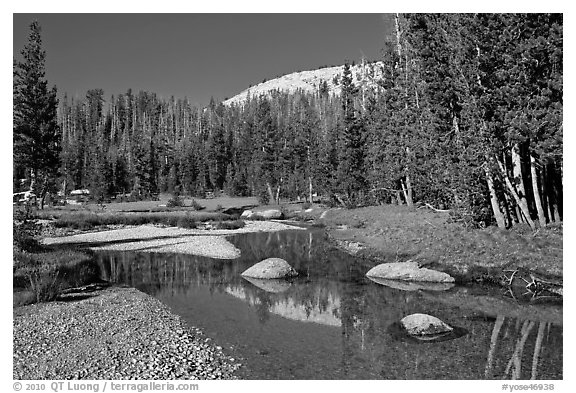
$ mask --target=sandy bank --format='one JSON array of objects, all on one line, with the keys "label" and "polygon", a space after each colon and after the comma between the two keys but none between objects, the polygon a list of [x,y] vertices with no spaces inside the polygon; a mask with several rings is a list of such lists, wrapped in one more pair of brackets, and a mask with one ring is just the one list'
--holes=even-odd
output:
[{"label": "sandy bank", "polygon": [[60,237],[50,237],[43,240],[45,245],[64,244],[85,244],[94,250],[132,251],[164,253],[177,253],[203,256],[221,259],[233,259],[240,256],[240,251],[224,238],[227,235],[256,232],[270,232],[291,229],[303,229],[277,222],[267,221],[247,221],[245,227],[233,230],[220,230],[188,229],[173,227],[162,227],[150,225],[145,225],[98,232],[86,233]]}]

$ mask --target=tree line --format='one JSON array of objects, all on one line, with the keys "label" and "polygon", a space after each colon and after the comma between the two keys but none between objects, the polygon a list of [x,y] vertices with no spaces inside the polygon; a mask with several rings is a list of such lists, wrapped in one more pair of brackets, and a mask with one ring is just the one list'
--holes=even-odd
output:
[{"label": "tree line", "polygon": [[[212,100],[206,108],[193,107],[187,99],[162,99],[152,92],[128,92],[106,99],[101,89],[90,90],[82,100],[63,98],[54,117],[55,91],[26,89],[26,66],[35,56],[15,64],[14,180],[25,178],[37,183],[42,176],[43,189],[56,188],[89,188],[95,197],[104,200],[120,193],[144,197],[166,192],[201,196],[208,190],[225,190],[229,195],[258,196],[264,202],[321,196],[331,203],[350,207],[380,203],[425,204],[436,209],[450,211],[470,224],[509,227],[523,222],[533,228],[562,219],[563,161],[562,143],[563,127],[563,21],[562,14],[398,14],[389,16],[396,32],[385,41],[381,61],[359,64],[361,78],[354,82],[349,64],[344,65],[340,79],[341,94],[335,97],[322,82],[315,93],[276,91],[267,96],[249,97],[241,104],[225,106]],[[33,117],[37,123],[26,121],[26,102],[36,102],[31,90],[46,98],[44,116]],[[56,153],[56,159],[40,149],[30,149],[30,142]],[[23,53],[39,49],[28,46]],[[29,136],[32,131],[45,139]]]}]

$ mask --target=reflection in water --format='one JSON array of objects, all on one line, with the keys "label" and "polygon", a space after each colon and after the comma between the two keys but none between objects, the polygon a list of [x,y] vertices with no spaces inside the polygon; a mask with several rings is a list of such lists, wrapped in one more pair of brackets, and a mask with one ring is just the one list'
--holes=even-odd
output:
[{"label": "reflection in water", "polygon": [[[283,232],[241,235],[228,239],[243,252],[239,259],[231,261],[179,255],[120,253],[98,253],[96,259],[103,279],[130,285],[157,297],[193,325],[202,328],[208,336],[242,359],[246,367],[240,377],[262,379],[484,379],[523,378],[562,379],[562,320],[548,310],[545,318],[539,320],[539,308],[531,308],[529,314],[518,310],[519,306],[502,299],[493,300],[499,306],[490,308],[491,296],[468,293],[457,287],[441,292],[405,291],[376,284],[365,278],[364,273],[371,267],[327,246],[320,231]],[[448,341],[425,343],[397,339],[390,332],[390,327],[407,315],[418,312],[430,314],[467,331],[467,335]],[[255,263],[269,257],[279,257],[287,260],[299,273],[299,277],[291,282],[252,282],[241,278],[240,273]]]},{"label": "reflection in water", "polygon": [[289,281],[281,279],[261,279],[243,276],[241,277],[266,292],[275,293],[279,293],[287,291],[293,285]]},{"label": "reflection in water", "polygon": [[406,291],[416,291],[420,290],[437,291],[444,291],[450,289],[456,285],[452,283],[430,282],[413,282],[401,280],[395,280],[387,279],[376,277],[366,277],[370,280],[379,284],[384,285],[389,287]]},{"label": "reflection in water", "polygon": [[293,320],[305,322],[313,322],[331,326],[341,326],[340,314],[340,299],[337,294],[333,294],[328,291],[326,296],[321,292],[326,292],[324,287],[314,286],[313,293],[307,294],[306,299],[298,299],[297,293],[306,293],[306,290],[295,286],[292,287],[295,293],[292,297],[291,295],[273,297],[266,293],[248,287],[228,285],[225,289],[226,293],[243,300],[252,306],[260,308],[261,304],[266,304],[267,306],[262,312],[275,314]]}]

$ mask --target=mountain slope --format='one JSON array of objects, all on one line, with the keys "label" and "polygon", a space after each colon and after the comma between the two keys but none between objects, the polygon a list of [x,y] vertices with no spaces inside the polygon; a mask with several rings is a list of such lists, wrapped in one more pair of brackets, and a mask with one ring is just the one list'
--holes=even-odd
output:
[{"label": "mountain slope", "polygon": [[[268,95],[275,91],[292,93],[301,90],[307,93],[314,93],[318,91],[322,83],[326,82],[329,94],[339,95],[341,91],[340,81],[344,69],[344,65],[305,71],[295,72],[252,86],[231,98],[223,101],[224,105],[229,106],[234,104],[239,105],[243,104],[248,97]],[[374,63],[351,66],[351,71],[354,83],[357,85],[373,86],[378,78],[382,75],[380,62]]]}]

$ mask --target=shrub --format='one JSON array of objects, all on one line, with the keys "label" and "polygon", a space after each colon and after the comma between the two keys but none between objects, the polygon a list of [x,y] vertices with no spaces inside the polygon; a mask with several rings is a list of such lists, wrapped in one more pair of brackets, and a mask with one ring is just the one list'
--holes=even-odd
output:
[{"label": "shrub", "polygon": [[70,228],[84,230],[88,230],[93,228],[94,226],[101,225],[101,221],[97,214],[89,213],[78,213],[74,214],[64,215],[58,218],[54,221],[53,225],[58,228]]},{"label": "shrub", "polygon": [[27,220],[20,223],[13,221],[13,249],[17,251],[37,252],[42,249],[42,247],[36,238],[39,232],[39,225],[31,221]]},{"label": "shrub", "polygon": [[88,275],[84,276],[87,271],[91,271],[90,278],[92,279],[94,275],[89,266],[85,265],[83,269],[79,268],[79,265],[85,263],[89,259],[88,255],[74,251],[68,251],[64,250],[34,254],[23,252],[19,252],[14,255],[15,263],[14,267],[15,271],[14,274],[15,278],[23,277],[30,289],[35,295],[37,302],[53,301],[61,294],[64,289],[70,287],[84,284]]},{"label": "shrub", "polygon": [[60,271],[53,267],[49,266],[49,267],[34,269],[29,269],[26,274],[29,279],[32,292],[36,295],[36,301],[39,302],[54,301],[63,290],[62,281],[59,277]]},{"label": "shrub", "polygon": [[184,205],[184,200],[179,195],[175,195],[170,199],[169,199],[166,205],[168,207],[183,207]]},{"label": "shrub", "polygon": [[126,214],[128,215],[119,216],[115,217],[116,221],[115,222],[113,218],[110,222],[111,223],[113,222],[117,224],[132,225],[141,225],[146,224],[150,222],[151,221],[142,215],[138,214],[132,214],[130,215]]},{"label": "shrub", "polygon": [[290,219],[294,218],[297,214],[295,212],[288,210],[285,206],[281,206],[280,209],[282,215],[281,219]]},{"label": "shrub", "polygon": [[245,226],[245,222],[242,220],[236,220],[234,221],[222,221],[214,222],[213,224],[217,230],[218,229],[231,230],[243,228]]},{"label": "shrub", "polygon": [[259,204],[264,205],[268,205],[270,201],[270,198],[268,193],[267,190],[263,189],[261,189],[258,193],[257,197],[258,199]]},{"label": "shrub", "polygon": [[190,216],[181,216],[178,218],[177,225],[178,227],[192,229],[196,229],[197,225],[196,221]]},{"label": "shrub", "polygon": [[306,210],[312,207],[312,204],[309,202],[304,202],[302,205],[302,209],[305,210]]},{"label": "shrub", "polygon": [[180,217],[179,217],[175,215],[171,215],[173,216],[168,216],[163,219],[162,221],[164,221],[167,225],[176,227],[180,221]]},{"label": "shrub", "polygon": [[199,211],[205,209],[205,207],[201,205],[194,199],[192,199],[191,206],[195,211]]}]

